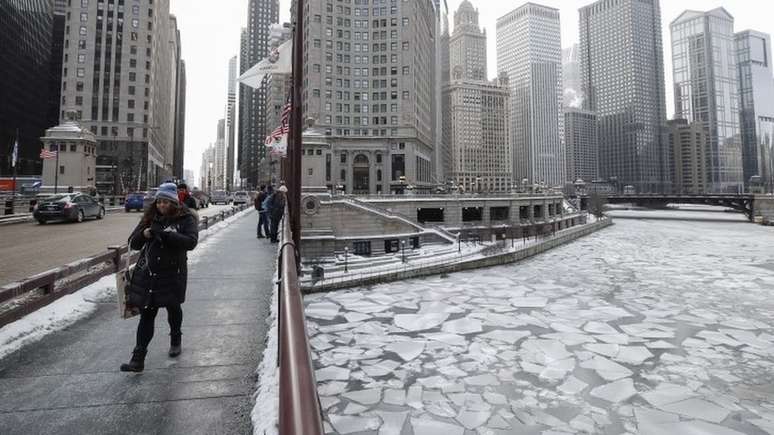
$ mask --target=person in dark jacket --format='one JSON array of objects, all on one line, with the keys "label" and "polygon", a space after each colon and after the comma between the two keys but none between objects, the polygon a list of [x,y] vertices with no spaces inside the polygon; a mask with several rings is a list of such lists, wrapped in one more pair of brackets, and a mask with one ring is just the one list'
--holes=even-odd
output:
[{"label": "person in dark jacket", "polygon": [[177,191],[179,203],[185,204],[189,209],[194,210],[198,208],[196,199],[191,195],[187,185],[185,183],[181,183],[177,185]]},{"label": "person in dark jacket", "polygon": [[187,277],[187,251],[193,250],[198,242],[198,215],[179,201],[175,183],[165,183],[159,187],[154,204],[146,210],[140,222],[130,236],[129,243],[132,249],[142,250],[128,285],[128,304],[140,309],[140,319],[137,330],[136,343],[130,362],[120,366],[121,371],[138,372],[143,371],[147,347],[153,337],[155,319],[159,308],[163,307],[167,309],[171,340],[169,355],[176,358],[181,352],[181,329],[183,313],[181,305],[185,300]]},{"label": "person in dark jacket", "polygon": [[[256,197],[254,203],[254,208],[258,211],[259,215],[257,230],[257,238],[262,238],[267,237],[268,239],[270,233],[269,228],[269,222],[267,212],[263,207],[263,203],[267,196],[265,184],[260,186],[260,191]],[[263,233],[266,233],[265,237]]]},{"label": "person in dark jacket", "polygon": [[281,222],[283,216],[286,202],[286,197],[287,189],[285,185],[281,185],[271,197],[269,210],[271,222],[271,243],[278,243],[278,235],[280,220]]}]

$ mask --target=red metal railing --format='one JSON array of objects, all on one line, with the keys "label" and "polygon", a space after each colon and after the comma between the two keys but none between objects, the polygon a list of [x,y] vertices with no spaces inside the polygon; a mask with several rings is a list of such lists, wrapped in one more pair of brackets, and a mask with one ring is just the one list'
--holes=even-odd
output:
[{"label": "red metal railing", "polygon": [[299,284],[297,251],[288,222],[288,215],[286,211],[283,221],[283,234],[279,262],[280,291],[279,296],[279,364],[280,368],[279,401],[279,433],[283,435],[324,435],[316,382],[309,347],[303,302]]}]

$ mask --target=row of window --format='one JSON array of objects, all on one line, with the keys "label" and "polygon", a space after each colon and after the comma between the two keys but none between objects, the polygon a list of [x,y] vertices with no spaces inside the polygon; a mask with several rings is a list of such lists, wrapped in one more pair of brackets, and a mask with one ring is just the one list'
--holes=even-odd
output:
[{"label": "row of window", "polygon": [[[68,152],[68,144],[49,144],[49,151]],[[92,146],[84,146],[84,152],[88,155],[96,155],[96,148]],[[77,152],[77,144],[69,144],[69,152]]]}]

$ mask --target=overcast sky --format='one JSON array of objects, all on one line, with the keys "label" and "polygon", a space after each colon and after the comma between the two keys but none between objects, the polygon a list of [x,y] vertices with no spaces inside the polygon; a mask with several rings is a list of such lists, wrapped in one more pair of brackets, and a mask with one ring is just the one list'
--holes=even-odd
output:
[{"label": "overcast sky", "polygon": [[[186,62],[187,75],[186,126],[186,141],[185,168],[195,171],[197,183],[202,151],[215,140],[217,121],[224,117],[225,110],[228,60],[239,52],[240,29],[246,24],[247,0],[221,0],[214,2],[203,0],[171,0],[171,12],[177,16],[182,38],[182,55]],[[666,90],[671,89],[671,59],[669,23],[686,9],[707,10],[723,5],[735,19],[735,31],[750,29],[762,31],[770,34],[774,33],[774,2],[767,0],[661,0],[662,33],[664,49]],[[523,1],[470,0],[480,11],[480,24],[486,28],[488,39],[488,71],[491,78],[496,76],[496,19],[521,5]],[[578,18],[578,8],[591,3],[591,0],[544,0],[535,2],[560,9],[562,32],[562,47],[568,47],[579,41]],[[288,21],[290,0],[281,0],[281,20]],[[453,26],[453,13],[463,0],[448,0],[450,12],[449,21]],[[671,92],[666,92],[668,117],[674,113]]]}]

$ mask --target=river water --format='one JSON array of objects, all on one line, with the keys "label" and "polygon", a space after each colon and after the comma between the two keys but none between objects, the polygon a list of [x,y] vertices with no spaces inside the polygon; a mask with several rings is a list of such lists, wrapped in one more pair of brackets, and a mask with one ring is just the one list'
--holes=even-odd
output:
[{"label": "river water", "polygon": [[330,433],[397,434],[415,435],[568,433],[721,434],[774,434],[774,228],[749,224],[735,214],[700,211],[615,211],[615,226],[521,263],[306,297],[308,325],[319,390]]}]

